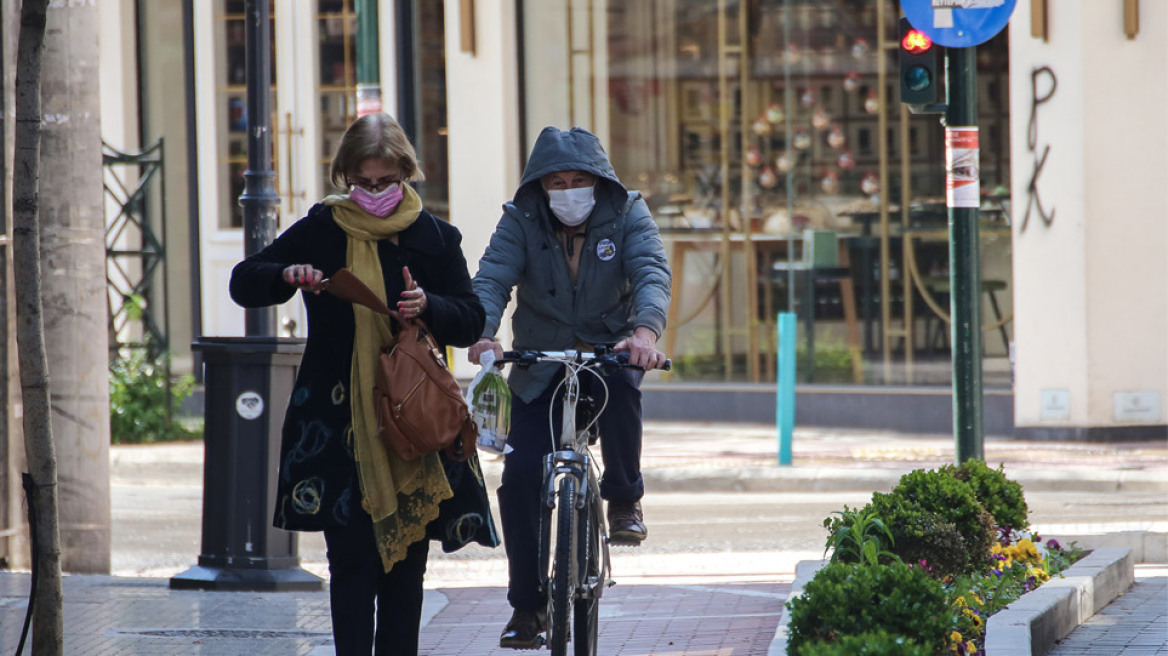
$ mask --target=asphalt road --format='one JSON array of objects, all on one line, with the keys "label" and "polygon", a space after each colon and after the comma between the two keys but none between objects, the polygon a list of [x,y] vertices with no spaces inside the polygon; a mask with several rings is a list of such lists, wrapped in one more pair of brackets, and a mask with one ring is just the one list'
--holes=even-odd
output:
[{"label": "asphalt road", "polygon": [[[643,502],[651,538],[641,547],[615,549],[614,574],[625,578],[719,580],[727,581],[790,580],[797,561],[821,557],[826,534],[821,522],[835,510],[865,505],[871,491],[798,493],[756,492],[650,492]],[[202,501],[201,444],[114,448],[112,455],[113,573],[117,575],[169,577],[195,565],[200,548]],[[1068,534],[1090,527],[1091,531],[1124,530],[1130,523],[1168,522],[1168,509],[1160,493],[1118,492],[1026,492],[1032,522],[1041,532]],[[504,550],[469,547],[450,555],[433,548],[426,583],[433,587],[506,585]],[[326,576],[324,544],[320,534],[301,534],[300,555],[305,569]],[[497,485],[499,462],[483,463],[489,486]]]}]

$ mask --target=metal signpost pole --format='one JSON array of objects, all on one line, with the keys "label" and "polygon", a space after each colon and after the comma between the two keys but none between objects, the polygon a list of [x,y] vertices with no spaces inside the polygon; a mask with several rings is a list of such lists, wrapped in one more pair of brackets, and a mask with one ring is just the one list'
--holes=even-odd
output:
[{"label": "metal signpost pole", "polygon": [[950,255],[951,325],[954,429],[957,463],[972,459],[984,460],[983,438],[982,351],[979,245],[979,206],[977,102],[976,46],[948,49],[948,98],[946,118],[947,195]]},{"label": "metal signpost pole", "polygon": [[[989,40],[1007,26],[1017,0],[900,0],[908,22],[934,42],[947,47],[947,102],[945,106],[946,180],[950,251],[951,331],[953,374],[953,404],[956,459],[958,463],[973,459],[984,460],[980,262],[979,255],[979,222],[980,190],[976,46]],[[929,114],[936,108],[925,108]]]},{"label": "metal signpost pole", "polygon": [[377,0],[355,0],[355,8],[357,21],[356,60],[357,90],[357,116],[383,112],[381,89],[380,85]]}]

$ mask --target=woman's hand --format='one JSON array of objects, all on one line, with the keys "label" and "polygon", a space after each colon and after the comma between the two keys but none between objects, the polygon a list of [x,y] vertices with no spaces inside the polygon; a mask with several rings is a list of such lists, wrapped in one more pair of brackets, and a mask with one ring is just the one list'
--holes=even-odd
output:
[{"label": "woman's hand", "polygon": [[489,338],[484,337],[468,348],[468,358],[471,363],[478,365],[482,354],[487,351],[494,351],[497,360],[503,358],[503,350],[501,345],[497,342]]},{"label": "woman's hand", "polygon": [[413,279],[407,267],[403,267],[402,272],[406,290],[401,293],[402,300],[397,303],[397,309],[405,318],[417,318],[426,310],[428,303],[425,292],[421,289]]},{"label": "woman's hand", "polygon": [[655,369],[663,366],[667,358],[664,354],[656,349],[656,342],[658,337],[655,332],[644,326],[638,326],[631,336],[621,341],[614,346],[614,351],[629,351],[629,364],[640,366],[647,370]]},{"label": "woman's hand", "polygon": [[284,282],[298,289],[303,289],[311,291],[318,295],[322,290],[321,283],[324,278],[323,272],[315,268],[312,265],[302,264],[288,266],[283,270],[282,275]]}]

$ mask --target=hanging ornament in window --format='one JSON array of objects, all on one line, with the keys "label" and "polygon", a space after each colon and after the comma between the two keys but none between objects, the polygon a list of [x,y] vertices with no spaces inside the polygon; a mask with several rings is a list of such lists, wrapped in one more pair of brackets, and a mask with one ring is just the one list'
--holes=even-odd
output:
[{"label": "hanging ornament in window", "polygon": [[746,164],[751,167],[756,167],[760,165],[762,161],[762,154],[760,150],[757,146],[752,146],[746,151],[745,160]]},{"label": "hanging ornament in window", "polygon": [[830,131],[827,136],[827,142],[830,147],[834,149],[838,149],[842,147],[846,144],[846,138],[842,126],[838,124],[833,124]]},{"label": "hanging ornament in window", "polygon": [[878,194],[880,191],[880,186],[877,176],[873,171],[868,171],[861,180],[860,188],[863,193],[870,196]]},{"label": "hanging ornament in window", "polygon": [[839,156],[837,161],[838,167],[842,170],[852,170],[855,166],[855,161],[850,149],[845,149]]},{"label": "hanging ornament in window", "polygon": [[763,136],[767,135],[771,133],[771,124],[763,117],[758,117],[752,124],[752,130],[756,135]]},{"label": "hanging ornament in window", "polygon": [[794,147],[799,150],[805,150],[811,146],[811,138],[806,130],[799,130],[794,135],[792,141]]},{"label": "hanging ornament in window", "polygon": [[828,194],[836,194],[839,190],[839,183],[838,174],[834,171],[829,170],[824,172],[824,174],[820,182],[821,189]]},{"label": "hanging ornament in window", "polygon": [[802,30],[807,31],[813,27],[813,21],[814,17],[812,13],[813,7],[805,6],[799,9],[799,25]]},{"label": "hanging ornament in window", "polygon": [[812,115],[811,120],[812,125],[815,129],[820,130],[826,129],[830,124],[830,120],[826,112],[821,105],[817,105]]},{"label": "hanging ornament in window", "polygon": [[863,60],[867,58],[871,49],[867,40],[863,38],[857,38],[853,43],[851,51],[853,57],[858,60]]},{"label": "hanging ornament in window", "polygon": [[834,72],[836,69],[836,57],[837,53],[835,47],[824,47],[819,52],[820,67],[824,70]]},{"label": "hanging ornament in window", "polygon": [[864,103],[865,111],[869,114],[876,114],[880,108],[880,104],[875,91],[870,91],[868,96]]},{"label": "hanging ornament in window", "polygon": [[777,102],[771,102],[766,111],[766,119],[773,125],[777,124],[783,121],[785,117],[781,104]]},{"label": "hanging ornament in window", "polygon": [[776,158],[775,165],[778,170],[783,173],[789,172],[792,166],[793,158],[789,151],[786,151]]},{"label": "hanging ornament in window", "polygon": [[844,90],[850,93],[856,92],[860,87],[862,83],[862,78],[859,73],[852,71],[846,75],[843,81]]},{"label": "hanging ornament in window", "polygon": [[835,14],[833,9],[827,5],[820,6],[820,15],[819,17],[820,27],[825,28],[832,28],[835,24]]},{"label": "hanging ornament in window", "polygon": [[775,187],[779,179],[771,167],[767,166],[761,170],[758,180],[758,184],[765,189],[771,189]]},{"label": "hanging ornament in window", "polygon": [[798,64],[801,60],[802,55],[797,45],[793,43],[789,43],[784,53],[785,63],[792,65]]},{"label": "hanging ornament in window", "polygon": [[800,97],[800,101],[803,107],[810,109],[814,105],[815,101],[815,95],[811,89],[804,89]]}]

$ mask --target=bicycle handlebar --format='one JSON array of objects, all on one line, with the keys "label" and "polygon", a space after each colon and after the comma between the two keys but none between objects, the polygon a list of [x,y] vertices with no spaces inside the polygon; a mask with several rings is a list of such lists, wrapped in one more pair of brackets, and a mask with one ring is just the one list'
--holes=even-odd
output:
[{"label": "bicycle handlebar", "polygon": [[[585,366],[608,367],[617,367],[644,370],[642,366],[628,363],[629,353],[626,351],[616,352],[602,346],[597,348],[595,352],[591,353],[575,350],[556,351],[518,350],[504,351],[503,357],[495,360],[495,365],[514,364],[521,367],[528,367],[538,362],[578,363]],[[667,358],[659,369],[665,371],[671,370],[671,360]]]}]

